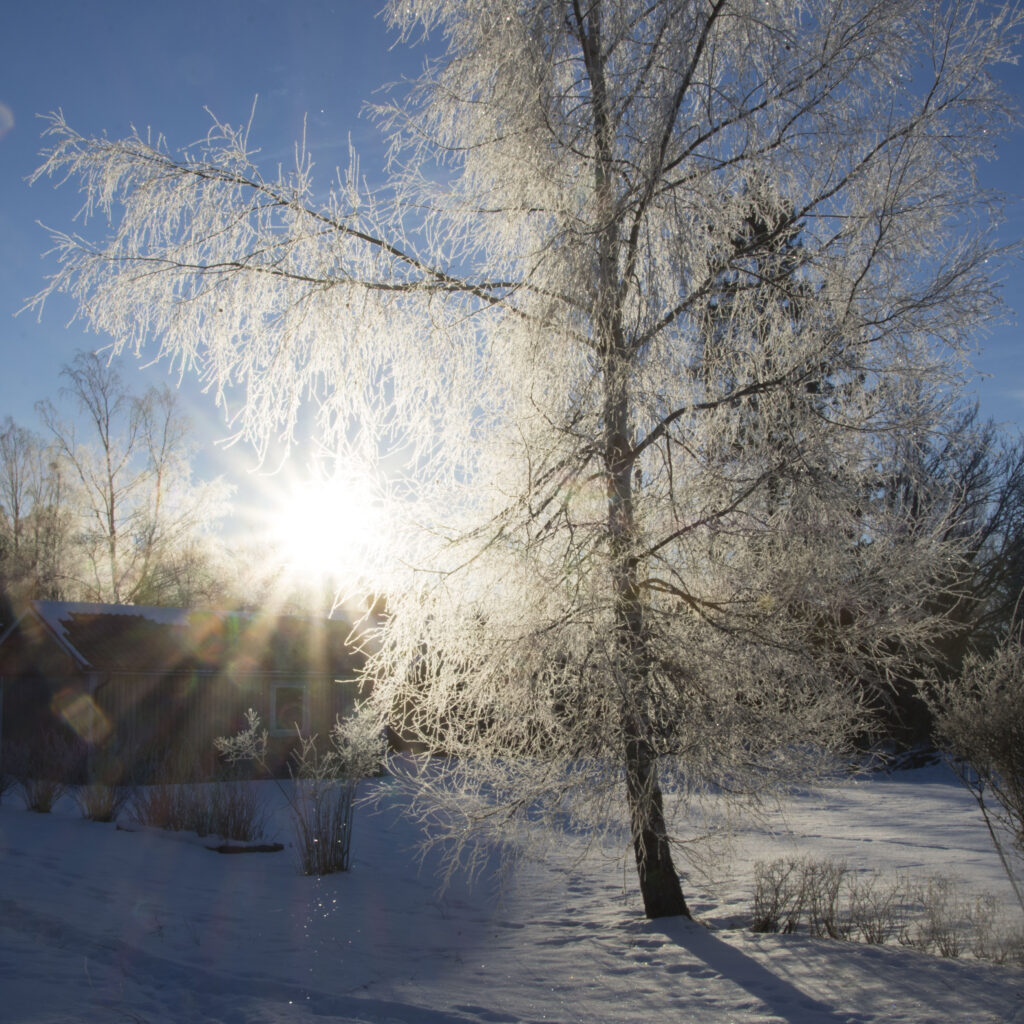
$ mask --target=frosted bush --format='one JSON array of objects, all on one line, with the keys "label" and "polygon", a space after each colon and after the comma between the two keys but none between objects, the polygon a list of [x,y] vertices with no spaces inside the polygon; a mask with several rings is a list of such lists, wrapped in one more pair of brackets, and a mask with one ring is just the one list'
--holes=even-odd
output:
[{"label": "frosted bush", "polygon": [[899,940],[905,931],[907,910],[905,895],[909,884],[899,876],[888,880],[878,871],[865,875],[850,875],[847,892],[851,933],[856,933],[860,940],[868,944],[882,945],[893,938]]},{"label": "frosted bush", "polygon": [[886,878],[881,872],[861,874],[850,870],[844,861],[781,858],[769,863],[757,862],[754,867],[754,885],[750,927],[752,931],[794,933],[803,921],[810,935],[840,939],[856,937],[869,944],[882,944],[891,941],[949,958],[957,958],[970,951],[977,958],[999,963],[1024,962],[1024,930],[1010,923],[1001,900],[988,893],[969,896],[954,878],[933,875],[918,882],[902,872]]},{"label": "frosted bush", "polygon": [[790,933],[795,931],[803,912],[803,872],[798,862],[779,859],[770,863],[758,862],[754,868],[755,884],[753,901],[751,929],[756,932],[780,932]]}]

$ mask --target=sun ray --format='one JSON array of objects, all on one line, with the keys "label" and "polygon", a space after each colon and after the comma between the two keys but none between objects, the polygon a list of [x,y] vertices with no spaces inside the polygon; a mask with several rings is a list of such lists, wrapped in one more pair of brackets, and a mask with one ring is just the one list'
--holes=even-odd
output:
[{"label": "sun ray", "polygon": [[329,473],[314,465],[304,476],[277,477],[281,485],[268,503],[266,530],[269,546],[281,560],[286,580],[291,584],[304,581],[311,587],[331,586],[336,594],[369,593],[375,589],[390,542],[389,518],[383,494],[373,481],[352,471],[337,470]]}]

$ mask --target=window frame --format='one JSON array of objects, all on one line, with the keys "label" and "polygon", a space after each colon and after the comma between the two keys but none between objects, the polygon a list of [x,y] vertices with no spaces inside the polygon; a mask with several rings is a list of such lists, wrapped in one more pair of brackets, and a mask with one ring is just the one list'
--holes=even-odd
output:
[{"label": "window frame", "polygon": [[[294,736],[296,723],[303,735],[307,735],[309,730],[309,687],[308,682],[295,680],[274,681],[270,687],[269,727],[268,731],[270,736]],[[281,690],[298,691],[301,696],[301,715],[298,723],[293,722],[284,727],[278,723],[279,694]]]}]

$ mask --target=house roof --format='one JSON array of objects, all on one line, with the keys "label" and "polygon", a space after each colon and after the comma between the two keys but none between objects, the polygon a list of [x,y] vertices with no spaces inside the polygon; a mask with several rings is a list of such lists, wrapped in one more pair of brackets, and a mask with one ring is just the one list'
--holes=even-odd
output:
[{"label": "house roof", "polygon": [[352,621],[343,618],[321,619],[251,613],[73,602],[33,601],[21,616],[0,637],[0,650],[14,633],[42,632],[83,671],[132,672],[206,671],[331,673],[342,674],[352,673],[360,662]]}]

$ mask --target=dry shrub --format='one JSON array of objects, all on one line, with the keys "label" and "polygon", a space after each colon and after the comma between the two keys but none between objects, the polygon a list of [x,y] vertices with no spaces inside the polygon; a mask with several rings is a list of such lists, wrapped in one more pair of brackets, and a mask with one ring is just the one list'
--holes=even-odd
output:
[{"label": "dry shrub", "polygon": [[899,941],[904,934],[907,926],[908,906],[905,898],[909,888],[909,882],[900,876],[888,879],[880,872],[876,871],[865,875],[851,874],[847,884],[848,911],[851,933],[855,932],[862,941],[868,944],[883,944],[894,938]]},{"label": "dry shrub", "polygon": [[54,779],[27,777],[16,780],[26,808],[37,813],[49,813],[68,788],[66,784]]},{"label": "dry shrub", "polygon": [[1003,901],[990,894],[984,894],[977,898],[971,912],[973,939],[972,953],[979,959],[988,960],[998,964],[1013,963],[1024,965],[1024,930],[1019,921],[1010,921]]},{"label": "dry shrub", "polygon": [[810,934],[846,940],[854,935],[866,943],[879,944],[893,941],[948,958],[957,958],[969,951],[977,958],[997,963],[1024,962],[1024,928],[1010,923],[1003,901],[987,893],[968,897],[954,879],[936,875],[915,883],[906,873],[887,877],[878,872],[859,874],[850,871],[844,861],[791,859],[755,863],[750,928],[756,932],[795,932],[803,920]]},{"label": "dry shrub", "polygon": [[263,837],[266,829],[266,807],[260,791],[248,782],[235,778],[209,778],[206,762],[201,752],[189,747],[141,756],[136,754],[133,760],[139,777],[149,780],[149,785],[137,786],[131,798],[130,815],[137,823],[174,831],[194,832],[201,837],[214,836],[241,842],[253,841]]},{"label": "dry shrub", "polygon": [[350,865],[353,802],[359,780],[320,778],[314,776],[293,778],[293,796],[290,804],[302,874],[317,876],[346,871]]},{"label": "dry shrub", "polygon": [[30,742],[8,743],[4,754],[6,767],[20,792],[27,809],[39,813],[48,813],[70,787],[83,773],[85,751],[80,744],[56,732],[48,732]]},{"label": "dry shrub", "polygon": [[114,822],[128,802],[132,792],[131,786],[124,780],[124,762],[113,747],[98,746],[90,748],[86,760],[84,781],[72,788],[72,794],[84,818],[99,822]]},{"label": "dry shrub", "polygon": [[136,789],[131,800],[130,814],[136,823],[176,831],[190,831],[202,836],[212,835],[241,842],[253,841],[263,836],[266,824],[266,808],[256,787],[241,781],[216,781],[208,783],[157,783]]},{"label": "dry shrub", "polygon": [[206,833],[241,842],[254,841],[264,836],[266,829],[266,810],[265,803],[258,788],[247,782],[221,780],[204,785],[206,801]]},{"label": "dry shrub", "polygon": [[83,817],[89,820],[106,823],[115,821],[127,803],[131,794],[131,789],[126,786],[96,781],[92,781],[73,789],[73,795]]},{"label": "dry shrub", "polygon": [[832,860],[804,861],[803,880],[803,889],[809,929],[812,935],[837,939],[847,938],[850,931],[849,921],[841,910],[841,888],[849,870],[845,862]]},{"label": "dry shrub", "polygon": [[949,958],[959,958],[970,943],[970,936],[973,925],[972,914],[973,901],[964,895],[956,880],[943,876],[933,876],[926,879],[915,888],[914,899],[918,909],[913,926],[908,928],[903,941],[907,944]]},{"label": "dry shrub", "polygon": [[754,868],[754,887],[751,928],[754,932],[769,933],[779,932],[790,933],[796,930],[803,912],[802,870],[799,861],[778,859],[770,863],[758,862]]},{"label": "dry shrub", "polygon": [[181,791],[184,787],[177,784],[159,782],[136,788],[132,795],[129,813],[132,820],[138,824],[176,831],[192,831],[194,819],[189,807],[190,802]]},{"label": "dry shrub", "polygon": [[841,913],[840,889],[849,870],[843,861],[801,859],[780,859],[767,864],[759,861],[755,866],[755,882],[752,916],[752,931],[794,933],[802,919],[806,919],[808,929],[812,935],[845,938],[851,929]]}]

